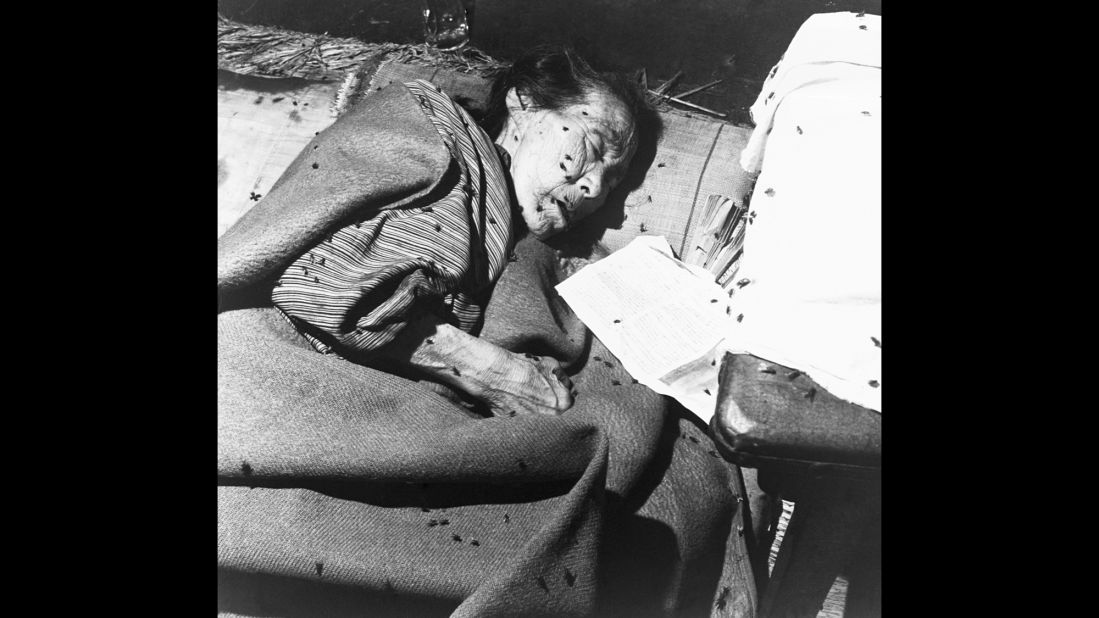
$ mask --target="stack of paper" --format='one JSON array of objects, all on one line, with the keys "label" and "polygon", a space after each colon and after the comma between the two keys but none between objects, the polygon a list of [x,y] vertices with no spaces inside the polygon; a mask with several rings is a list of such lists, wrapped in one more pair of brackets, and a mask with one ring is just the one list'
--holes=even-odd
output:
[{"label": "stack of paper", "polygon": [[697,230],[685,260],[687,264],[703,267],[710,272],[716,282],[727,290],[734,284],[742,252],[745,229],[751,217],[746,216],[747,207],[736,204],[733,199],[719,195],[710,195],[702,211]]}]

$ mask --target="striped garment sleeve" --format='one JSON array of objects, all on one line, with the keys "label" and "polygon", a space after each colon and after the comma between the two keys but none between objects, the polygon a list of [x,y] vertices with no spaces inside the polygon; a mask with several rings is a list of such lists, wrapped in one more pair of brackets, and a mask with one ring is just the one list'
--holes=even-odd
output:
[{"label": "striped garment sleeve", "polygon": [[487,293],[506,265],[511,245],[511,208],[499,155],[491,141],[452,100],[428,82],[405,84],[434,125],[453,158],[452,173],[447,174],[448,193],[433,203],[383,211],[332,233],[292,263],[279,279],[271,296],[275,306],[319,352],[370,352],[392,341],[410,320],[426,311],[434,314],[473,334],[480,329]]}]

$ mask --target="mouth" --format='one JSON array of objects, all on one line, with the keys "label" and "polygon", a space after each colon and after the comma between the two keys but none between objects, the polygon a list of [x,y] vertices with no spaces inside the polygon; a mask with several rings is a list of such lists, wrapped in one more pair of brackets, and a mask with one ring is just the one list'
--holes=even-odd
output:
[{"label": "mouth", "polygon": [[528,220],[528,227],[538,238],[546,238],[571,228],[573,215],[569,210],[567,201],[557,198],[552,195],[546,194],[539,199],[532,215],[536,217]]},{"label": "mouth", "polygon": [[562,200],[551,196],[550,199],[552,203],[558,207],[558,210],[566,228],[571,225],[571,218],[567,203]]}]

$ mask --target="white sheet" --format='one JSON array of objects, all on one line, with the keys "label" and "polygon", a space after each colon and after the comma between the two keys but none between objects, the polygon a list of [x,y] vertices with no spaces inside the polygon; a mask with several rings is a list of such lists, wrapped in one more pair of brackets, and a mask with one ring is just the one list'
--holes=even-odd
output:
[{"label": "white sheet", "polygon": [[732,311],[745,317],[730,324],[726,341],[733,351],[746,352],[803,371],[837,397],[881,412],[881,123],[880,16],[850,13],[814,14],[799,30],[783,59],[767,81],[751,113],[758,124],[740,161],[748,172],[760,171],[748,213],[756,213],[745,236],[744,257],[737,277],[751,282],[736,291]]}]

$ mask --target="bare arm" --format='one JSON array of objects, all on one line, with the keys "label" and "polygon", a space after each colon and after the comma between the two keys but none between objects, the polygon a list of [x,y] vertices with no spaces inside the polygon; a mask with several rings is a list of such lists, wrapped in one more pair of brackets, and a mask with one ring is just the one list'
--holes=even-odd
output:
[{"label": "bare arm", "polygon": [[413,367],[437,381],[451,385],[487,403],[496,415],[535,413],[558,415],[571,407],[573,401],[571,381],[555,358],[517,354],[466,333],[434,316],[425,315],[409,323],[398,338],[378,351],[383,357]]}]

